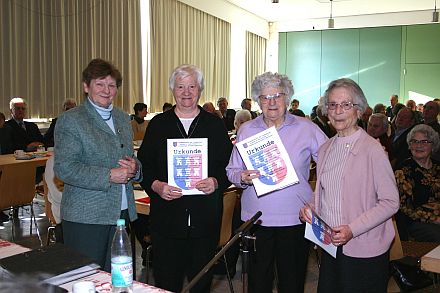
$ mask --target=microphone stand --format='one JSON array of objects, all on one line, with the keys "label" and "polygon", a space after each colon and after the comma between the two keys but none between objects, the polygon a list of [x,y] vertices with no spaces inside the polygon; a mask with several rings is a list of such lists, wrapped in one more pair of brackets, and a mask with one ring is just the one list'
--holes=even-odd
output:
[{"label": "microphone stand", "polygon": [[[212,267],[226,252],[239,238],[242,238],[242,243],[249,242],[249,232],[251,228],[262,214],[259,210],[253,217],[245,222],[235,231],[234,230],[234,235],[223,247],[201,270],[183,289],[180,293],[184,293],[188,292]],[[244,248],[241,249],[242,255],[242,269],[243,291],[245,293],[247,293],[247,272],[249,260],[249,245],[250,244],[246,243],[246,255],[244,256],[245,252]],[[244,240],[243,236],[248,235],[248,240]],[[245,262],[244,258],[246,258],[246,265]]]}]

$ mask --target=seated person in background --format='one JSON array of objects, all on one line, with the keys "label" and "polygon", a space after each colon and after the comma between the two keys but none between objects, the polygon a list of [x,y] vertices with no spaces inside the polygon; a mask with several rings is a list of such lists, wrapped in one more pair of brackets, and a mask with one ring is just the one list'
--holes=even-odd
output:
[{"label": "seated person in background", "polygon": [[375,105],[373,109],[373,114],[376,113],[381,113],[385,115],[386,115],[386,106],[384,104],[380,103],[379,103]]},{"label": "seated person in background", "polygon": [[440,148],[439,135],[429,126],[421,124],[414,127],[409,133],[407,137],[407,141],[410,147],[412,156],[402,163],[395,172],[395,174],[400,196],[400,210],[396,217],[399,232],[401,240],[408,240],[409,237],[422,242],[440,242],[440,162],[431,159],[431,154]]},{"label": "seated person in background", "polygon": [[131,116],[131,124],[133,131],[133,139],[134,141],[138,140],[142,140],[145,134],[146,129],[148,125],[148,121],[144,119],[148,113],[148,108],[146,104],[142,103],[136,103],[133,108],[135,113],[135,114]]},{"label": "seated person in background", "polygon": [[312,120],[313,123],[317,124],[317,125],[326,135],[329,138],[333,137],[336,133],[336,131],[333,126],[329,123],[329,120],[327,116],[322,114],[322,109],[321,111],[320,107],[317,107],[316,112],[317,116],[314,118]]},{"label": "seated person in background", "polygon": [[[391,125],[391,137],[394,133],[394,132],[396,129],[395,123],[397,116],[401,109],[406,108],[407,108],[406,106],[400,103],[398,103],[393,107],[392,114],[393,112],[393,117],[390,121]],[[415,116],[413,112],[414,118],[414,124],[415,122]],[[410,110],[412,111],[411,108]]]},{"label": "seated person in background", "polygon": [[379,113],[375,113],[370,116],[367,129],[367,133],[374,138],[378,139],[381,144],[384,148],[388,155],[390,161],[392,161],[393,157],[392,145],[391,140],[388,136],[387,133],[389,125],[388,118],[385,114]]},{"label": "seated person in background", "polygon": [[305,118],[306,117],[304,112],[303,111],[299,109],[297,109],[290,111],[289,109],[289,111],[291,114],[297,116]]},{"label": "seated person in background", "polygon": [[44,192],[45,200],[45,211],[48,218],[51,224],[55,226],[55,238],[57,243],[63,243],[62,223],[60,214],[60,210],[63,188],[64,190],[64,184],[59,178],[55,176],[53,169],[54,161],[54,156],[50,156],[46,163],[45,174],[44,172],[45,194]]},{"label": "seated person in background", "polygon": [[252,99],[248,98],[246,98],[242,100],[241,104],[241,108],[249,111],[251,114],[252,119],[254,119],[259,115],[256,112],[252,111],[251,112],[252,104]]},{"label": "seated person in background", "polygon": [[396,113],[394,110],[395,107],[398,103],[398,95],[396,94],[394,94],[390,96],[390,107],[389,105],[386,109],[386,116],[388,116],[391,121],[394,117],[395,117]]},{"label": "seated person in background", "polygon": [[[51,123],[49,128],[47,131],[44,136],[45,146],[48,147],[53,147],[54,145],[54,131],[57,119],[58,118],[54,118]],[[77,106],[76,101],[73,99],[66,99],[64,103],[63,104],[63,112],[71,109]]]},{"label": "seated person in background", "polygon": [[415,124],[415,119],[414,114],[412,110],[406,107],[405,107],[400,110],[395,118],[395,129],[394,133],[390,137],[392,141],[392,147],[394,155],[394,159],[392,160],[391,165],[395,171],[397,164],[407,159],[412,154],[410,154],[407,142],[407,136],[410,131]]},{"label": "seated person in background", "polygon": [[230,137],[232,143],[235,144],[236,135],[238,132],[240,126],[244,123],[252,119],[251,113],[247,110],[240,110],[236,112],[236,113],[234,121],[235,130],[235,134]]},{"label": "seated person in background", "polygon": [[[4,114],[0,112],[0,154],[9,154],[13,152],[12,145],[12,129],[7,125],[5,125],[5,116]],[[2,212],[0,214],[0,222],[5,222],[9,220],[9,216]]]},{"label": "seated person in background", "polygon": [[172,109],[173,105],[170,103],[166,102],[164,103],[162,108],[163,112],[165,112]]},{"label": "seated person in background", "polygon": [[216,110],[212,102],[205,102],[202,107],[204,110],[208,112],[218,116],[220,118],[222,118],[222,116],[219,110]]},{"label": "seated person in background", "polygon": [[234,128],[234,120],[236,112],[232,109],[228,109],[228,102],[226,98],[222,97],[220,97],[217,102],[217,105],[222,116],[222,119],[228,131],[232,131]]},{"label": "seated person in background", "polygon": [[12,140],[12,131],[11,127],[5,124],[5,116],[4,114],[0,112],[0,154],[9,154],[13,153]]},{"label": "seated person in background", "polygon": [[419,103],[418,105],[417,103],[417,111],[421,112],[422,114],[424,109],[424,104],[423,103]]},{"label": "seated person in background", "polygon": [[422,123],[423,121],[423,116],[422,112],[419,112],[417,108],[417,106],[414,100],[408,100],[406,103],[406,107],[410,108],[414,113],[415,115],[416,124]]},{"label": "seated person in background", "polygon": [[313,106],[313,107],[310,114],[310,119],[312,120],[316,118],[317,116],[317,111],[318,105],[317,105]]},{"label": "seated person in background", "polygon": [[429,101],[424,105],[423,110],[423,114],[424,124],[431,126],[440,136],[440,125],[437,119],[437,117],[440,111],[440,104],[434,101]]},{"label": "seated person in background", "polygon": [[[423,110],[423,115],[424,121],[423,123],[430,126],[440,135],[440,125],[437,119],[439,114],[440,108],[440,104],[435,101],[429,101],[424,105]],[[435,151],[437,152],[433,152],[432,157],[438,161],[440,161],[440,150]]]},{"label": "seated person in background", "polygon": [[[290,104],[289,112],[292,114],[294,114],[293,112],[298,109],[299,109],[299,104],[300,104],[299,100],[295,99],[292,99],[291,103]],[[299,116],[298,114],[297,116]]]},{"label": "seated person in background", "polygon": [[372,108],[368,106],[365,111],[362,115],[360,119],[358,119],[358,126],[365,130],[366,132],[369,120],[369,119],[373,112],[373,110]]},{"label": "seated person in background", "polygon": [[26,103],[24,99],[20,97],[13,97],[10,102],[10,109],[12,118],[5,123],[12,128],[12,142],[13,150],[35,151],[39,145],[43,145],[44,139],[38,127],[35,123],[31,122],[24,121],[26,114],[27,107]]}]

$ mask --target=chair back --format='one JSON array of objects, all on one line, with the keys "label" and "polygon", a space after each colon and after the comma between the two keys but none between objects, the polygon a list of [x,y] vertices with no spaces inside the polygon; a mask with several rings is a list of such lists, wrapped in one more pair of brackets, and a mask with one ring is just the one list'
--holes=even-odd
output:
[{"label": "chair back", "polygon": [[394,215],[392,219],[395,232],[395,237],[392,243],[390,250],[390,260],[395,260],[404,257],[402,245],[395,218],[394,219]]},{"label": "chair back", "polygon": [[24,205],[29,205],[33,200],[35,196],[35,188],[36,168],[25,163],[16,163],[18,164],[4,165],[0,174],[0,210],[1,210]]},{"label": "chair back", "polygon": [[224,246],[229,240],[231,236],[232,232],[232,222],[235,205],[237,199],[241,192],[241,190],[234,188],[235,189],[225,191],[223,197],[223,208],[222,221],[220,233],[219,246],[220,247]]}]

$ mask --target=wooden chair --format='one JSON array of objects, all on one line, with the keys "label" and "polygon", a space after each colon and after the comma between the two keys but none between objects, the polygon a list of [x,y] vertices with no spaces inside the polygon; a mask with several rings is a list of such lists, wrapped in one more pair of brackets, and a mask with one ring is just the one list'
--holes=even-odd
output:
[{"label": "wooden chair", "polygon": [[[41,245],[42,245],[41,239],[33,207],[33,200],[35,196],[35,178],[36,176],[35,169],[25,162],[3,166],[0,175],[0,210],[6,210],[29,205],[31,212],[30,233],[32,233],[32,219],[35,225],[37,234]],[[14,217],[12,223],[12,238],[14,241],[15,228]]]},{"label": "wooden chair", "polygon": [[[220,250],[229,241],[232,235],[232,223],[234,211],[235,206],[238,198],[243,190],[236,188],[232,188],[224,192],[223,199],[223,208],[222,221],[220,233],[220,237],[218,247]],[[233,286],[230,274],[226,257],[226,253],[223,256],[223,261],[226,269],[226,273],[230,290],[230,292],[234,292]]]}]

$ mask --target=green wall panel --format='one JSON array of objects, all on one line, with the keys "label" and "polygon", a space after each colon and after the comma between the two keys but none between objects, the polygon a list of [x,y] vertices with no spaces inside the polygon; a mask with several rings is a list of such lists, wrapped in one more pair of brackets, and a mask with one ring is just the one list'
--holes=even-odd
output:
[{"label": "green wall panel", "polygon": [[281,73],[285,74],[286,70],[286,48],[287,44],[286,43],[287,37],[287,33],[279,33],[278,55],[278,72]]},{"label": "green wall panel", "polygon": [[280,33],[279,66],[281,72],[288,74],[294,83],[296,91],[296,96],[300,101],[300,108],[308,115],[318,97],[323,94],[329,82],[339,77],[349,77],[358,82],[364,91],[371,107],[380,102],[385,104],[389,104],[389,96],[394,93],[398,93],[402,98],[400,102],[405,103],[408,99],[408,92],[412,91],[431,97],[440,97],[440,24],[420,25],[334,30]]},{"label": "green wall panel", "polygon": [[320,74],[321,52],[321,31],[310,31],[308,32],[299,32],[294,34],[290,33],[287,36],[286,65],[286,73],[293,82],[295,93],[294,97],[300,101],[300,109],[304,111],[305,114],[310,114],[312,107],[317,104],[320,94]]},{"label": "green wall panel", "polygon": [[347,29],[345,30],[328,30],[322,31],[322,49],[321,78],[322,94],[330,81],[343,77],[347,77],[352,79],[358,83],[359,53],[359,29]]},{"label": "green wall panel", "polygon": [[408,99],[409,91],[415,92],[426,96],[435,97],[440,97],[440,64],[406,64],[405,85],[405,98]]},{"label": "green wall panel", "polygon": [[400,90],[401,38],[401,26],[396,27],[370,28],[360,29],[360,58],[358,74],[359,74],[359,84],[363,90],[371,107],[378,103],[383,103],[388,104],[388,100],[390,95],[395,93],[399,94]]},{"label": "green wall panel", "polygon": [[440,63],[440,24],[427,24],[425,25],[415,25],[407,27],[406,59],[406,63]]}]

